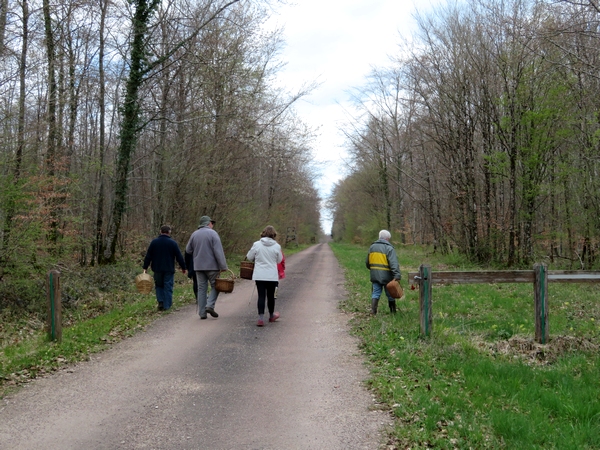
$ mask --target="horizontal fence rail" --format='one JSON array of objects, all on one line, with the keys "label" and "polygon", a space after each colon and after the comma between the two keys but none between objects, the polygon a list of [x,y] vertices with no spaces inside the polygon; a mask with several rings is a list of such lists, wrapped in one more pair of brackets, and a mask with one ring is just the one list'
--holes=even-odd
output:
[{"label": "horizontal fence rail", "polygon": [[577,283],[596,282],[600,281],[600,272],[569,271],[548,271],[548,282],[560,282]]},{"label": "horizontal fence rail", "polygon": [[[431,282],[435,284],[464,284],[487,283],[534,283],[534,270],[517,270],[515,271],[463,271],[459,272],[445,271],[436,271],[431,273]],[[596,282],[600,281],[600,272],[570,271],[547,271],[549,282],[564,282],[575,283]],[[419,276],[419,272],[408,272],[408,278],[411,284],[414,284],[414,280]]]},{"label": "horizontal fence rail", "polygon": [[[534,274],[533,270],[520,270],[518,271],[480,271],[462,272],[440,271],[431,272],[431,282],[437,284],[464,284],[487,283],[533,283],[534,279]],[[414,279],[419,277],[419,273],[414,273],[407,274],[411,283]]]},{"label": "horizontal fence rail", "polygon": [[420,316],[420,322],[421,334],[427,336],[431,333],[433,322],[432,305],[432,292],[431,288],[433,284],[463,284],[486,283],[492,284],[499,283],[532,283],[534,290],[535,340],[540,343],[545,344],[548,340],[548,286],[548,282],[579,283],[600,282],[600,272],[547,270],[546,265],[537,263],[532,270],[494,271],[432,271],[430,266],[421,265],[418,272],[408,272],[409,284],[419,286]]}]

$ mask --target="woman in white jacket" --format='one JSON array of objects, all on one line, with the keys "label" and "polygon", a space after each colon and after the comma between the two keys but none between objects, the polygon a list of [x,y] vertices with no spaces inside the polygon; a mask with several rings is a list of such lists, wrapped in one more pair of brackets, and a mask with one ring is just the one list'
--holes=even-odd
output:
[{"label": "woman in white jacket", "polygon": [[257,304],[259,317],[256,325],[260,327],[264,326],[265,298],[266,298],[269,315],[269,322],[275,322],[280,316],[279,312],[275,312],[275,291],[279,278],[277,265],[283,259],[281,247],[275,240],[277,234],[273,226],[268,225],[262,232],[260,240],[255,242],[245,257],[255,263],[253,275],[252,279],[255,281],[258,293],[258,300]]}]

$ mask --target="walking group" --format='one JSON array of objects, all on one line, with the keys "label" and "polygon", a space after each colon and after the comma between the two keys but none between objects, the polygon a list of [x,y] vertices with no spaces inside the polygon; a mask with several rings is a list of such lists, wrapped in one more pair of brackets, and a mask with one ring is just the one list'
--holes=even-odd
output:
[{"label": "walking group", "polygon": [[[159,311],[171,309],[173,292],[175,268],[175,260],[184,272],[192,279],[194,293],[196,297],[200,319],[207,319],[208,315],[214,318],[220,317],[215,309],[219,292],[215,287],[216,281],[222,271],[228,270],[227,263],[220,238],[214,227],[215,221],[208,216],[201,216],[199,227],[191,235],[185,249],[185,259],[177,243],[171,236],[171,226],[161,226],[160,235],[150,243],[143,264],[144,274],[151,267],[154,274],[155,288]],[[277,233],[272,225],[264,228],[258,241],[254,242],[245,258],[255,264],[252,279],[255,283],[258,294],[257,306],[258,312],[257,326],[263,327],[266,321],[265,308],[269,311],[268,322],[274,322],[280,317],[280,313],[274,310],[277,288],[281,279],[285,277],[285,260],[281,247],[276,241]],[[379,233],[379,239],[372,243],[366,258],[366,266],[370,272],[370,280],[372,284],[371,311],[373,315],[377,314],[380,297],[385,292],[387,297],[390,313],[396,314],[396,299],[402,297],[402,291],[398,282],[401,278],[400,268],[395,250],[391,243],[391,232],[382,229]]]},{"label": "walking group", "polygon": [[[153,272],[158,310],[165,311],[172,307],[175,267],[175,261],[178,263],[183,273],[193,280],[193,290],[196,297],[200,319],[207,319],[208,315],[214,318],[220,317],[215,309],[219,293],[215,287],[216,281],[222,271],[229,270],[219,235],[213,228],[216,222],[208,216],[202,216],[198,229],[193,232],[188,241],[185,250],[185,258],[182,254],[177,243],[171,236],[172,230],[170,226],[162,226],[158,237],[152,240],[147,250],[143,265],[144,274],[150,266]],[[257,326],[262,327],[265,323],[265,305],[269,313],[268,322],[274,322],[281,316],[275,309],[275,299],[279,280],[285,278],[285,260],[281,247],[276,240],[277,233],[273,226],[268,225],[262,232],[258,241],[254,243],[245,258],[255,263],[252,279],[255,283],[258,294],[257,308],[258,312]]]}]

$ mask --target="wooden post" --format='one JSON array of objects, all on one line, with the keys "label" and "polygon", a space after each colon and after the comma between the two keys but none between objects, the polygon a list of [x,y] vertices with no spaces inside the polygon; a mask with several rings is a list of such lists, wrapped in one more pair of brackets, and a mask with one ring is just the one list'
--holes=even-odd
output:
[{"label": "wooden post", "polygon": [[47,329],[50,340],[61,342],[62,338],[61,304],[60,277],[60,272],[56,270],[53,270],[48,273],[47,282],[48,312],[48,318]]},{"label": "wooden post", "polygon": [[419,270],[419,283],[420,321],[420,327],[421,335],[426,336],[430,335],[432,328],[432,293],[431,266],[420,265]]},{"label": "wooden post", "polygon": [[549,332],[548,328],[548,276],[547,265],[540,263],[536,263],[534,266],[534,294],[535,316],[535,341],[542,344],[546,344],[548,341]]}]

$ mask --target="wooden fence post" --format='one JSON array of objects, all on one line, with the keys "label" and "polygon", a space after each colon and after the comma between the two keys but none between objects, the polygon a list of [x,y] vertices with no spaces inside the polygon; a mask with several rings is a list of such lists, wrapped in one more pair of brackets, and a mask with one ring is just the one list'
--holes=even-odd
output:
[{"label": "wooden fence post", "polygon": [[535,316],[535,341],[542,344],[546,344],[548,341],[549,330],[548,329],[548,276],[547,265],[540,263],[536,263],[533,268],[534,272],[534,294]]},{"label": "wooden fence post", "polygon": [[56,270],[53,270],[48,273],[47,282],[48,312],[48,318],[47,329],[50,340],[54,341],[61,342],[62,338],[61,304],[60,277],[60,272]]},{"label": "wooden fence post", "polygon": [[432,299],[431,266],[421,265],[419,268],[419,283],[420,287],[419,292],[420,314],[420,327],[421,335],[428,336],[430,335],[432,328]]}]

